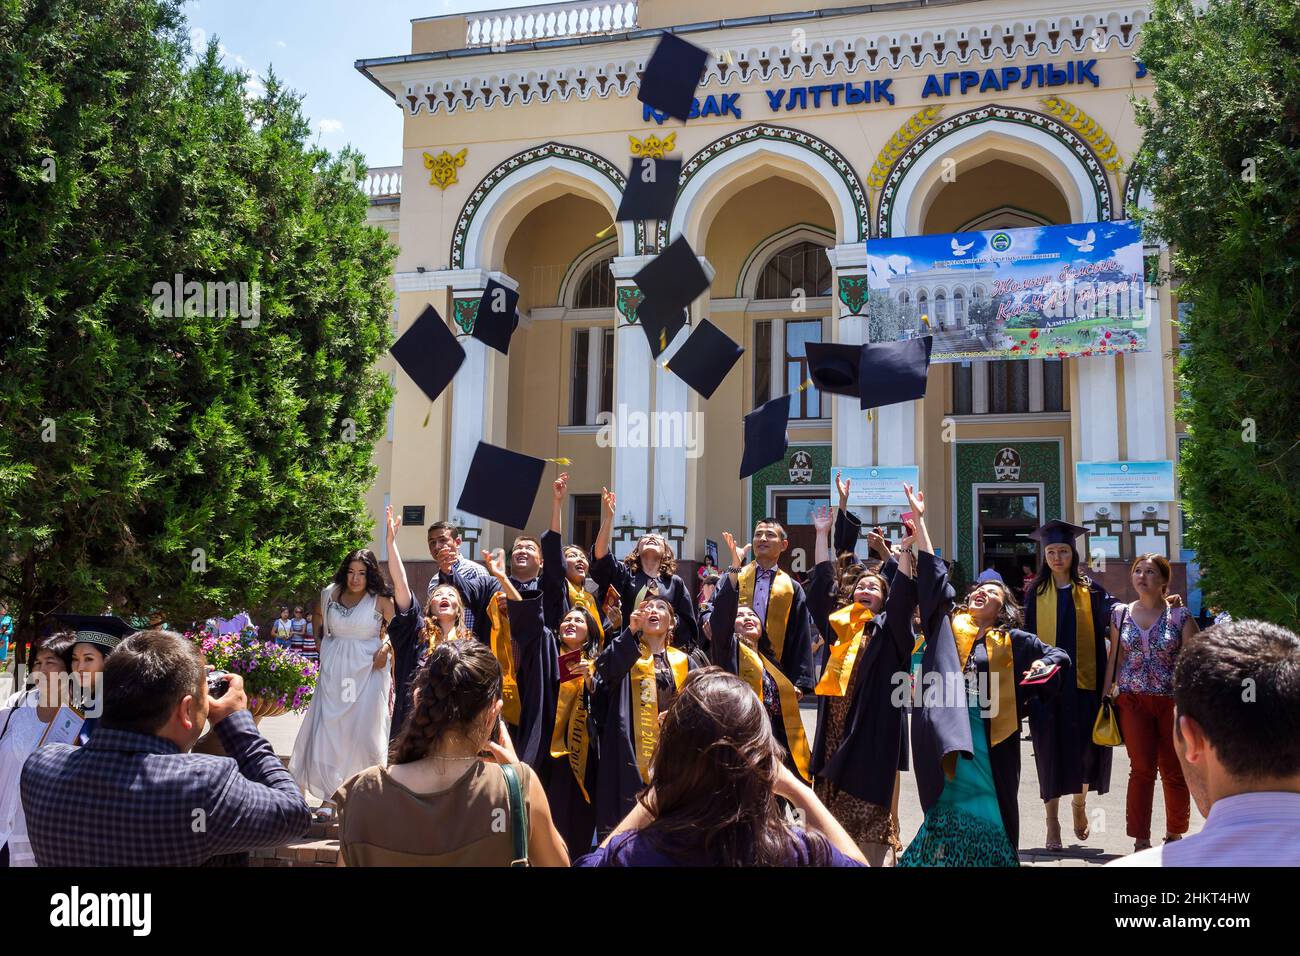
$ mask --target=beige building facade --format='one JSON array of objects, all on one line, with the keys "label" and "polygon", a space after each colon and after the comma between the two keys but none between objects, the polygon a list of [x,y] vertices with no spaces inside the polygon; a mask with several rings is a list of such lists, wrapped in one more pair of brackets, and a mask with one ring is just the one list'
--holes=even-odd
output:
[{"label": "beige building facade", "polygon": [[[747,538],[756,519],[773,513],[789,525],[795,570],[812,566],[811,508],[830,499],[834,467],[917,467],[937,545],[971,577],[990,559],[1008,576],[1034,560],[1025,533],[1054,516],[1084,524],[1111,564],[1093,571],[1118,593],[1127,593],[1127,559],[1146,550],[1165,553],[1185,582],[1177,502],[1076,502],[1075,463],[1177,460],[1173,356],[1177,350],[1176,301],[1167,283],[1147,283],[1148,349],[1125,355],[934,364],[925,399],[862,413],[856,401],[807,389],[794,395],[786,459],[738,481],[743,415],[807,379],[806,341],[864,342],[866,243],[875,238],[1126,218],[1146,197],[1129,168],[1140,141],[1132,101],[1153,88],[1135,54],[1147,6],[1086,0],[999,0],[850,7],[778,0],[693,4],[680,0],[566,4],[414,20],[410,53],[359,60],[356,67],[404,112],[403,165],[370,173],[371,215],[397,242],[395,334],[432,304],[461,337],[468,356],[450,388],[433,404],[388,361],[397,394],[369,503],[380,528],[386,503],[406,516],[400,544],[407,559],[424,559],[426,525],[446,516],[465,529],[466,548],[507,545],[516,532],[457,511],[470,459],[480,439],[543,458],[571,458],[565,538],[593,540],[602,486],[617,491],[617,554],[648,528],[666,533],[684,562],[698,562],[725,530]],[[635,273],[664,245],[682,234],[712,274],[712,288],[690,307],[692,326],[706,317],[743,346],[746,353],[707,402],[654,360],[636,317]],[[687,123],[653,114],[637,100],[638,75],[664,29],[712,52]],[[625,178],[635,155],[667,155],[684,160],[671,222],[612,224]],[[478,297],[490,278],[518,289],[521,321],[507,357],[468,337]],[[917,276],[911,289],[944,326],[960,325],[976,289]],[[898,533],[900,506],[861,507],[863,520]],[[550,517],[549,468],[526,530],[543,531]],[[1146,248],[1150,275],[1167,250]]]}]

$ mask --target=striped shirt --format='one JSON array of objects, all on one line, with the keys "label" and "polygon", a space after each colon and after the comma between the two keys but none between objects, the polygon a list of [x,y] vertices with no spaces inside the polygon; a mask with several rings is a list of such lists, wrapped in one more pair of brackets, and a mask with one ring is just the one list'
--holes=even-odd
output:
[{"label": "striped shirt", "polygon": [[1243,793],[1219,799],[1213,805],[1201,831],[1184,839],[1146,850],[1112,861],[1108,866],[1151,867],[1300,867],[1300,793],[1267,791]]}]

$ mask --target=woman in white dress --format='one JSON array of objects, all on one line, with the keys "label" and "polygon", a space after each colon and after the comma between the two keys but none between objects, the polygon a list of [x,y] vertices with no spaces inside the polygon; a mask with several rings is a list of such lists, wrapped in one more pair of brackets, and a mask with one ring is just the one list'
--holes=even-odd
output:
[{"label": "woman in white dress", "polygon": [[291,753],[289,770],[302,790],[328,802],[344,781],[368,767],[385,765],[389,744],[391,675],[389,665],[391,647],[381,632],[394,613],[392,592],[382,579],[376,557],[368,548],[349,553],[330,585],[323,589],[315,616],[315,629],[320,638],[318,683]]}]

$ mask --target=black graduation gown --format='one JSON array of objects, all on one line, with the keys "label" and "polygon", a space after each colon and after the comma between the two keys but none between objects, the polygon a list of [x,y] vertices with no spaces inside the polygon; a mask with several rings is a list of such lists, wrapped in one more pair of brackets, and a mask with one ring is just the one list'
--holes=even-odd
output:
[{"label": "black graduation gown", "polygon": [[419,603],[413,595],[410,607],[404,611],[396,610],[387,628],[388,637],[394,652],[393,679],[394,691],[392,716],[390,728],[390,741],[396,738],[400,732],[411,705],[411,694],[419,668],[426,662],[429,652],[428,643],[424,634],[424,616]]},{"label": "black graduation gown", "polygon": [[[585,799],[573,775],[567,758],[554,758],[549,754],[558,705],[560,678],[559,660],[560,644],[555,632],[543,623],[543,595],[532,591],[532,596],[509,604],[511,631],[518,667],[516,674],[521,703],[519,735],[515,742],[517,755],[537,772],[545,788],[553,819],[572,856],[584,854],[590,849],[595,828],[595,807]],[[588,694],[588,760],[584,782],[590,795],[596,791],[599,746]]]},{"label": "black graduation gown", "polygon": [[[1078,689],[1075,665],[1077,659],[1075,607],[1068,588],[1058,591],[1056,631],[1057,646],[1069,655],[1071,663],[1067,673],[1063,673],[1059,693],[1050,700],[1030,699],[1028,715],[1041,798],[1045,801],[1080,792],[1085,783],[1091,791],[1104,795],[1109,789],[1113,757],[1112,748],[1092,743],[1091,733],[1101,702],[1100,692]],[[1103,685],[1107,658],[1106,639],[1112,606],[1117,602],[1099,584],[1089,581],[1091,610],[1094,624],[1094,648],[1098,686]],[[1025,594],[1025,630],[1038,634],[1036,596],[1032,589]]]},{"label": "black graduation gown", "polygon": [[[913,764],[923,809],[928,811],[942,792],[945,779],[942,767],[942,756],[953,751],[966,758],[971,758],[970,728],[966,699],[944,699],[940,705],[925,701],[927,675],[935,674],[942,687],[957,686],[956,678],[963,674],[949,616],[955,608],[955,593],[948,581],[947,564],[926,551],[919,555],[917,591],[927,642],[922,665],[921,705],[913,712]],[[1012,847],[1018,850],[1019,822],[1018,794],[1020,770],[1020,733],[1013,733],[995,746],[989,738],[991,719],[982,720],[989,747],[991,769],[1003,826]],[[1054,694],[1064,671],[1056,673],[1048,682],[1027,687],[1020,685],[1021,675],[1038,659],[1067,668],[1069,656],[1059,648],[1047,646],[1026,630],[1010,629],[1018,719],[1024,719],[1030,697]],[[983,638],[971,650],[980,686],[988,687],[989,660]]]},{"label": "black graduation gown", "polygon": [[[541,586],[543,597],[543,615],[545,626],[557,632],[561,621],[572,608],[569,593],[562,541],[558,533],[548,530],[541,538],[543,562],[541,577]],[[608,619],[601,613],[600,624],[608,638],[610,629]],[[598,606],[603,608],[603,603],[598,600]],[[599,591],[604,592],[603,586]]]},{"label": "black graduation gown", "polygon": [[[591,576],[600,587],[602,594],[607,587],[614,587],[619,594],[624,623],[630,621],[632,612],[636,610],[636,597],[651,578],[639,569],[633,572],[621,561],[616,560],[611,550],[602,558],[596,560],[591,567]],[[661,574],[657,579],[660,596],[666,599],[674,609],[676,620],[672,645],[689,653],[699,646],[699,637],[693,602],[689,591],[680,576]]]},{"label": "black graduation gown", "polygon": [[[896,771],[907,769],[906,707],[896,705],[906,699],[913,639],[910,623],[916,601],[915,584],[908,575],[896,574],[897,564],[891,557],[885,575],[891,582],[885,610],[867,624],[871,636],[854,669],[857,675],[840,745],[834,753],[827,754],[826,730],[831,697],[818,697],[818,723],[812,751],[812,771],[858,799],[883,807],[891,807]],[[812,617],[828,646],[838,638],[828,623],[839,585],[833,561],[816,564],[809,584],[808,601]]]},{"label": "black graduation gown", "polygon": [[[638,635],[625,628],[608,642],[596,661],[600,692],[593,704],[599,736],[601,758],[599,762],[595,799],[598,836],[602,840],[632,809],[637,795],[644,787],[636,762],[635,729],[630,672],[641,655]],[[688,658],[688,670],[696,669],[695,661]]]},{"label": "black graduation gown", "polygon": [[846,552],[855,552],[859,538],[862,524],[860,518],[855,514],[846,510],[837,510],[834,528],[834,555],[837,556]]},{"label": "black graduation gown", "polygon": [[[810,693],[815,687],[820,675],[817,662],[812,649],[813,645],[814,624],[808,612],[807,598],[803,587],[792,578],[793,596],[788,616],[785,636],[780,660],[772,659],[780,668],[783,674],[803,693]],[[720,580],[714,603],[714,613],[716,617],[718,604],[725,594],[729,595],[729,600],[739,601],[738,587],[732,584],[730,574],[723,574]],[[710,627],[723,630],[720,619],[712,619]],[[766,620],[764,622],[764,640],[769,630]],[[771,610],[770,598],[767,610]],[[714,630],[715,639],[719,631]],[[772,650],[770,643],[767,650]]]}]

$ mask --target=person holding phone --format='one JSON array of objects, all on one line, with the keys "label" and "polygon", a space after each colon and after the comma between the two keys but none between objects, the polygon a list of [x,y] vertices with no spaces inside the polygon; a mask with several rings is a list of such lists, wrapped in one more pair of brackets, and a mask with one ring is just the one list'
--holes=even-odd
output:
[{"label": "person holding phone", "polygon": [[519,781],[526,832],[527,862],[538,866],[568,866],[569,860],[562,840],[553,823],[546,795],[536,774],[516,754],[502,718],[502,676],[499,663],[489,648],[477,641],[456,640],[434,646],[416,680],[410,718],[395,742],[389,767],[375,765],[348,778],[332,797],[339,808],[340,866],[401,866],[486,867],[515,865],[516,814],[507,772]]}]

